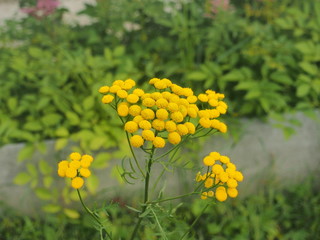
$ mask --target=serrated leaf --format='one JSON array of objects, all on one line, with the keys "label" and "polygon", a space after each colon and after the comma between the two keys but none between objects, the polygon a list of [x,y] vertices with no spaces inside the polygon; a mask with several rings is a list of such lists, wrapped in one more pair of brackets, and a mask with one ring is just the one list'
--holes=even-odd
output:
[{"label": "serrated leaf", "polygon": [[56,213],[60,211],[61,210],[61,206],[54,204],[48,204],[42,207],[42,208],[44,212],[51,213]]},{"label": "serrated leaf", "polygon": [[306,84],[302,84],[298,86],[296,93],[297,97],[303,97],[307,95],[309,93],[310,89],[310,85]]},{"label": "serrated leaf", "polygon": [[25,145],[19,152],[18,157],[18,161],[20,162],[28,158],[32,157],[33,153],[34,153],[35,149],[34,145]]},{"label": "serrated leaf", "polygon": [[55,150],[58,151],[62,149],[67,146],[68,142],[68,139],[66,138],[59,138],[61,139],[57,139],[55,143]]},{"label": "serrated leaf", "polygon": [[14,179],[13,182],[18,185],[23,185],[29,182],[32,178],[29,174],[25,172],[23,172],[19,173]]},{"label": "serrated leaf", "polygon": [[95,194],[97,189],[99,186],[99,180],[97,176],[93,175],[90,176],[90,177],[86,179],[86,185],[88,189],[91,194]]},{"label": "serrated leaf", "polygon": [[62,210],[64,211],[62,212],[66,213],[64,214],[70,218],[74,219],[78,219],[80,216],[79,212],[75,210],[66,208]]},{"label": "serrated leaf", "polygon": [[38,197],[39,198],[43,200],[47,200],[52,199],[53,196],[51,191],[47,189],[43,188],[37,188],[36,187],[35,192]]},{"label": "serrated leaf", "polygon": [[52,167],[44,160],[40,160],[38,164],[39,164],[39,168],[41,173],[44,175],[50,174],[52,171]]}]

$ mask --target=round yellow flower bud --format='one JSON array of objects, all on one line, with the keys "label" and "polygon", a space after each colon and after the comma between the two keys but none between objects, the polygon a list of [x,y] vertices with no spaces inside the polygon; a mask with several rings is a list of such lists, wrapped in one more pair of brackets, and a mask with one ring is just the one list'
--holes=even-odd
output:
[{"label": "round yellow flower bud", "polygon": [[205,181],[204,186],[207,188],[211,188],[213,186],[214,182],[212,178],[207,178]]},{"label": "round yellow flower bud", "polygon": [[241,172],[237,171],[236,171],[234,175],[234,179],[239,182],[243,181],[244,178]]},{"label": "round yellow flower bud", "polygon": [[192,118],[196,118],[197,117],[197,113],[196,109],[192,108],[193,107],[188,107],[187,110],[188,117],[189,116]]},{"label": "round yellow flower bud", "polygon": [[155,118],[155,114],[153,110],[149,109],[145,109],[140,112],[142,113],[140,113],[143,118],[147,120],[151,120]]},{"label": "round yellow flower bud", "polygon": [[147,120],[143,120],[138,123],[140,124],[138,124],[141,129],[147,130],[151,129],[151,123]]},{"label": "round yellow flower bud", "polygon": [[220,162],[226,164],[230,162],[230,158],[226,156],[220,156]]},{"label": "round yellow flower bud", "polygon": [[159,119],[156,119],[152,121],[152,127],[156,130],[161,131],[165,129],[165,123],[164,121]]},{"label": "round yellow flower bud", "polygon": [[162,81],[165,82],[165,83],[167,87],[171,87],[172,86],[172,82],[168,79],[167,78],[163,78]]},{"label": "round yellow flower bud", "polygon": [[208,102],[208,96],[205,94],[200,94],[199,93],[198,98],[201,102]]},{"label": "round yellow flower bud", "polygon": [[115,85],[121,87],[123,86],[124,82],[123,80],[115,80],[112,85],[115,86]]},{"label": "round yellow flower bud", "polygon": [[129,113],[130,115],[135,117],[136,116],[140,115],[141,109],[142,108],[138,105],[133,105],[129,107]]},{"label": "round yellow flower bud", "polygon": [[107,104],[112,102],[114,98],[114,96],[112,95],[106,95],[102,97],[102,103]]},{"label": "round yellow flower bud", "polygon": [[170,143],[175,145],[176,144],[180,143],[181,141],[181,136],[176,132],[170,132],[168,135],[168,140]]},{"label": "round yellow flower bud", "polygon": [[125,131],[130,132],[128,133],[133,133],[137,131],[138,129],[138,124],[136,122],[132,121],[129,121],[125,123],[124,127]]},{"label": "round yellow flower bud", "polygon": [[177,103],[170,102],[167,107],[167,109],[171,112],[175,112],[179,110],[179,107]]},{"label": "round yellow flower bud", "polygon": [[165,140],[161,137],[155,137],[153,141],[153,143],[154,147],[159,148],[163,148],[165,145]]},{"label": "round yellow flower bud", "polygon": [[183,124],[187,127],[189,135],[190,134],[194,134],[195,132],[195,127],[193,123],[189,122],[186,122]]},{"label": "round yellow flower bud", "polygon": [[167,110],[165,109],[158,109],[156,112],[156,117],[161,120],[166,120],[168,118],[169,114]]},{"label": "round yellow flower bud", "polygon": [[202,200],[206,200],[207,198],[208,193],[206,192],[202,192],[201,197]]},{"label": "round yellow flower bud", "polygon": [[214,120],[211,120],[211,128],[213,128],[218,129],[218,128],[220,125],[220,121],[216,119],[212,119]]},{"label": "round yellow flower bud", "polygon": [[234,179],[228,179],[227,184],[228,187],[232,188],[236,188],[238,186],[238,182]]},{"label": "round yellow flower bud", "polygon": [[65,177],[66,175],[66,169],[64,168],[60,168],[59,166],[58,171],[58,175],[61,177]]},{"label": "round yellow flower bud", "polygon": [[236,165],[230,162],[231,163],[227,163],[227,167],[230,169],[236,170]]},{"label": "round yellow flower bud", "polygon": [[218,190],[217,188],[215,195],[217,200],[221,202],[225,201],[227,198],[227,194],[225,190]]},{"label": "round yellow flower bud", "polygon": [[149,141],[153,141],[155,137],[155,135],[153,131],[151,130],[143,130],[142,132],[142,136],[145,140]]},{"label": "round yellow flower bud", "polygon": [[208,102],[210,106],[214,107],[218,106],[218,100],[213,98],[211,98],[211,100],[210,98]]},{"label": "round yellow flower bud", "polygon": [[151,94],[151,98],[155,100],[157,100],[163,98],[162,93],[158,92],[152,92]]},{"label": "round yellow flower bud", "polygon": [[117,85],[114,85],[110,87],[109,92],[112,93],[117,93],[117,91],[121,90],[121,87]]},{"label": "round yellow flower bud", "polygon": [[208,191],[208,197],[213,197],[214,196],[214,192],[212,191]]},{"label": "round yellow flower bud", "polygon": [[136,96],[141,97],[144,93],[145,92],[141,89],[137,88],[133,90],[133,94],[138,95]]},{"label": "round yellow flower bud", "polygon": [[123,90],[119,90],[118,92],[117,90],[117,96],[122,99],[127,98],[128,94],[127,91]]},{"label": "round yellow flower bud", "polygon": [[81,168],[80,171],[80,175],[87,178],[88,177],[91,175],[91,171],[87,168]]},{"label": "round yellow flower bud", "polygon": [[227,173],[223,171],[223,173],[222,171],[219,175],[219,179],[220,177],[221,182],[226,183],[228,181],[229,177],[228,173]]},{"label": "round yellow flower bud", "polygon": [[70,168],[77,169],[80,167],[80,161],[74,161],[74,160],[70,162],[69,165]]},{"label": "round yellow flower bud", "polygon": [[228,187],[227,192],[229,196],[229,197],[234,198],[238,196],[238,190],[235,188],[229,188]]},{"label": "round yellow flower bud", "polygon": [[176,130],[178,134],[180,134],[182,136],[188,134],[189,130],[188,129],[184,124],[178,124],[177,126],[177,130]]},{"label": "round yellow flower bud", "polygon": [[177,129],[176,124],[175,122],[170,120],[170,121],[165,122],[165,128],[168,132],[172,132],[176,130]]},{"label": "round yellow flower bud", "polygon": [[93,161],[93,157],[90,155],[86,154],[82,156],[81,160],[85,159],[86,160],[92,162]]},{"label": "round yellow flower bud", "polygon": [[183,93],[181,94],[187,97],[194,95],[193,94],[193,92],[191,88],[183,88]]},{"label": "round yellow flower bud", "polygon": [[89,159],[85,158],[83,159],[81,159],[80,164],[81,162],[81,167],[86,168],[87,168],[91,165],[91,161]]},{"label": "round yellow flower bud", "polygon": [[171,103],[175,103],[179,105],[178,102],[179,104],[180,98],[179,96],[175,94],[171,94],[170,98],[169,99],[170,104]]},{"label": "round yellow flower bud", "polygon": [[166,91],[165,91],[161,93],[162,97],[166,99],[167,100],[169,100],[172,94],[170,92]]},{"label": "round yellow flower bud", "polygon": [[210,152],[209,156],[210,154],[211,158],[212,156],[214,160],[219,160],[221,156],[220,153],[216,152]]},{"label": "round yellow flower bud", "polygon": [[203,161],[204,165],[209,166],[213,166],[215,162],[214,158],[211,157],[211,156],[207,156],[203,158]]},{"label": "round yellow flower bud", "polygon": [[69,178],[74,178],[77,174],[77,170],[73,168],[70,168],[70,167],[66,169],[65,176]]},{"label": "round yellow flower bud", "polygon": [[210,118],[210,114],[208,110],[201,110],[197,112],[199,113],[198,114],[199,118]]},{"label": "round yellow flower bud", "polygon": [[182,95],[183,91],[183,88],[180,86],[176,84],[172,84],[171,87],[172,92],[173,92],[178,95]]},{"label": "round yellow flower bud", "polygon": [[81,154],[77,152],[72,152],[74,153],[71,153],[69,157],[70,157],[71,160],[78,161],[81,159]]},{"label": "round yellow flower bud", "polygon": [[224,170],[221,165],[217,164],[214,164],[212,167],[212,172],[216,174],[219,174],[223,172]]},{"label": "round yellow flower bud", "polygon": [[231,168],[227,168],[225,171],[227,172],[230,178],[233,178],[235,175],[236,170]]},{"label": "round yellow flower bud", "polygon": [[227,110],[225,110],[227,109],[221,106],[219,106],[215,109],[218,110],[221,114],[225,114]]},{"label": "round yellow flower bud", "polygon": [[198,98],[194,95],[189,96],[187,97],[187,101],[190,103],[194,103],[197,102]]},{"label": "round yellow flower bud", "polygon": [[151,98],[151,94],[149,93],[145,93],[141,96],[141,100],[144,100],[146,98]]},{"label": "round yellow flower bud", "polygon": [[202,181],[202,176],[200,172],[198,172],[196,176],[196,179],[194,179],[198,182]]},{"label": "round yellow flower bud", "polygon": [[155,88],[161,90],[167,88],[167,85],[165,81],[161,80],[156,82],[155,81],[154,86]]},{"label": "round yellow flower bud", "polygon": [[143,138],[139,135],[135,135],[131,137],[130,140],[130,144],[134,147],[138,148],[141,147],[144,143],[144,142]]},{"label": "round yellow flower bud", "polygon": [[171,112],[170,117],[173,121],[178,122],[178,123],[183,121],[184,119],[184,118],[181,112],[177,111],[172,113]]},{"label": "round yellow flower bud", "polygon": [[125,84],[130,85],[133,87],[137,84],[136,83],[133,79],[129,78],[130,79],[126,79],[124,82]]},{"label": "round yellow flower bud", "polygon": [[135,94],[129,94],[126,99],[128,102],[133,104],[138,102],[139,100],[139,96]]},{"label": "round yellow flower bud", "polygon": [[122,117],[126,117],[129,113],[129,109],[127,105],[121,104],[123,105],[119,105],[117,109],[117,111],[118,115]]},{"label": "round yellow flower bud", "polygon": [[178,105],[182,106],[180,105],[187,107],[189,107],[190,104],[189,103],[187,100],[188,99],[180,98],[178,104]]},{"label": "round yellow flower bud", "polygon": [[151,98],[146,98],[142,101],[142,105],[147,107],[151,107],[150,108],[154,106],[155,104],[155,100]]},{"label": "round yellow flower bud", "polygon": [[58,163],[58,168],[60,168],[66,170],[69,166],[69,162],[65,160],[61,161]]},{"label": "round yellow flower bud", "polygon": [[71,184],[73,188],[78,189],[82,187],[84,183],[84,180],[80,177],[74,177],[76,178],[72,179]]},{"label": "round yellow flower bud", "polygon": [[211,126],[211,120],[208,118],[200,118],[199,123],[202,127],[206,128],[210,128]]},{"label": "round yellow flower bud", "polygon": [[220,123],[217,129],[221,132],[224,133],[228,132],[227,131],[227,125],[224,123],[220,122]]},{"label": "round yellow flower bud", "polygon": [[105,94],[109,92],[109,86],[103,86],[99,88],[99,93]]},{"label": "round yellow flower bud", "polygon": [[215,109],[212,109],[208,112],[210,113],[209,116],[210,114],[209,118],[218,118],[220,116],[220,112],[219,111]]},{"label": "round yellow flower bud", "polygon": [[149,84],[152,85],[153,85],[157,82],[161,80],[158,78],[153,78],[149,80]]},{"label": "round yellow flower bud", "polygon": [[185,117],[186,117],[188,113],[187,108],[187,107],[183,105],[179,105],[179,112],[181,112],[184,118]]},{"label": "round yellow flower bud", "polygon": [[166,108],[167,107],[169,103],[168,102],[165,98],[161,98],[156,101],[156,106],[159,108]]},{"label": "round yellow flower bud", "polygon": [[138,115],[134,117],[133,120],[135,122],[138,124],[142,121],[144,120],[142,116],[140,115]]},{"label": "round yellow flower bud", "polygon": [[223,101],[219,101],[218,105],[226,109],[228,109],[228,105]]}]

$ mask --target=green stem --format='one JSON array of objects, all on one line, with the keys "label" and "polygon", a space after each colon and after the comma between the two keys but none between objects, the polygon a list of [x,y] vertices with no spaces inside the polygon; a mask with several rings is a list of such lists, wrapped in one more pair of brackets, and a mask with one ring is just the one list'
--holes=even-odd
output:
[{"label": "green stem", "polygon": [[201,192],[194,192],[186,194],[185,194],[174,197],[163,199],[160,200],[147,202],[146,204],[153,204],[163,202],[177,199],[189,196],[196,194],[198,194]]},{"label": "green stem", "polygon": [[104,226],[102,224],[99,219],[85,204],[82,198],[79,190],[77,188],[77,191],[80,201],[82,205],[89,215],[91,215],[95,220],[98,224],[100,227],[100,234],[102,237],[102,229],[105,230],[106,233],[109,239],[112,240],[112,238],[106,230]]},{"label": "green stem", "polygon": [[181,240],[183,240],[188,234],[200,218],[205,211],[209,205],[208,203],[202,210],[198,216],[193,222],[189,228],[180,239]]},{"label": "green stem", "polygon": [[[146,210],[147,206],[146,203],[148,202],[149,194],[149,185],[151,168],[153,161],[153,157],[155,150],[155,149],[153,146],[152,149],[150,153],[150,156],[148,162],[146,174],[145,180],[144,197],[144,205],[142,208],[141,214],[143,214]],[[139,219],[135,226],[134,230],[131,236],[130,240],[134,240],[135,237],[137,233],[143,218],[141,217],[139,217]]]}]

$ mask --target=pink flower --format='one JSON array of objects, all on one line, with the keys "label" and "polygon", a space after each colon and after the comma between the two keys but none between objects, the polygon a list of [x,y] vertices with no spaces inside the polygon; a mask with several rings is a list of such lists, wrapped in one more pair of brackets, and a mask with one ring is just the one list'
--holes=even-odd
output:
[{"label": "pink flower", "polygon": [[38,0],[37,3],[38,4],[34,7],[22,8],[21,11],[39,19],[40,19],[53,13],[57,8],[59,4],[58,0]]},{"label": "pink flower", "polygon": [[210,2],[209,0],[210,11],[209,9],[210,13],[206,15],[210,17],[214,17],[214,15],[218,14],[219,11],[230,11],[234,8],[233,7],[230,3],[230,0],[211,0]]}]

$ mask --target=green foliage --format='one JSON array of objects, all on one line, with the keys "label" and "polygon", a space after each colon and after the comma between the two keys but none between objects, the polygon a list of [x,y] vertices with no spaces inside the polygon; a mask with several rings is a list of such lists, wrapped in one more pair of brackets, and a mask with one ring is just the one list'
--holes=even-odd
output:
[{"label": "green foliage", "polygon": [[[273,186],[264,186],[264,190],[243,199],[230,201],[226,203],[211,205],[193,229],[193,236],[188,238],[201,240],[214,238],[219,240],[228,239],[305,239],[303,240],[314,239],[320,234],[320,196],[317,190],[318,186],[315,180],[305,180],[298,185],[282,190],[277,189]],[[75,239],[79,240],[99,238],[95,230],[91,226],[91,217],[85,214],[76,220],[61,216],[57,217],[47,216],[43,220],[19,215],[8,207],[4,207],[0,219],[0,235],[6,239]],[[203,201],[195,200],[194,202],[170,208],[165,212],[161,206],[153,206],[147,214],[151,216],[155,213],[165,225],[159,226],[156,221],[151,221],[149,226],[140,238],[145,239],[166,239],[163,232],[171,232],[171,235],[166,235],[167,239],[178,239],[188,227],[203,208]],[[107,216],[114,222],[112,230],[114,239],[128,239],[127,234],[131,232],[133,224],[131,215],[137,214],[136,210],[125,208],[127,200],[116,198],[114,203],[96,210],[102,218]],[[60,210],[58,205],[46,205],[48,212],[56,212]],[[71,210],[68,214],[76,214]]]}]

